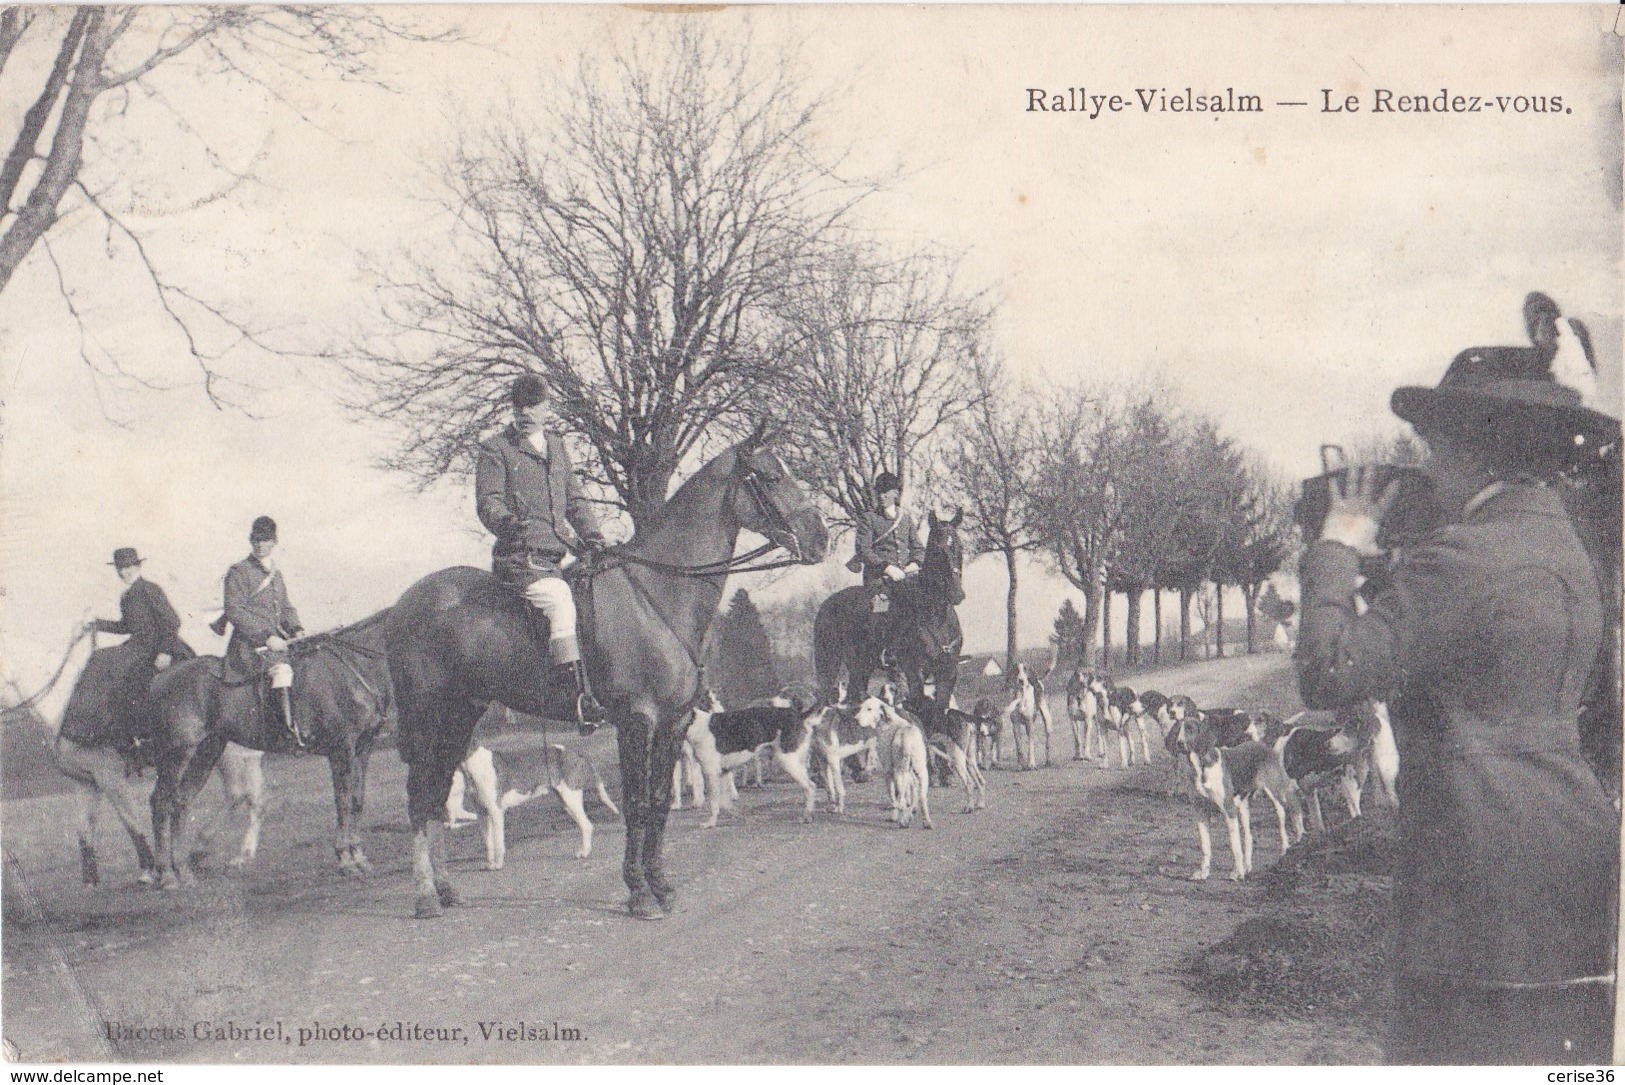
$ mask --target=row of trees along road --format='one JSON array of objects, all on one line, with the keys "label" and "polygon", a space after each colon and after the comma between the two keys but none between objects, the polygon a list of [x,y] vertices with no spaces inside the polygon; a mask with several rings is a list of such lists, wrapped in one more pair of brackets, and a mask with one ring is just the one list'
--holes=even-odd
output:
[{"label": "row of trees along road", "polygon": [[[1292,487],[1275,479],[1208,418],[1173,408],[1170,395],[1150,389],[1091,389],[1082,385],[1040,398],[1003,380],[991,384],[961,427],[963,441],[950,475],[969,512],[978,550],[1003,554],[1008,573],[1007,658],[1013,662],[1018,601],[1017,555],[1032,552],[1083,593],[1084,610],[1056,642],[1064,657],[1095,665],[1095,644],[1105,646],[1111,625],[1107,611],[1113,593],[1123,593],[1128,601],[1126,663],[1144,662],[1138,639],[1142,600],[1151,591],[1160,653],[1162,591],[1180,595],[1180,658],[1188,658],[1191,603],[1205,584],[1240,586],[1247,603],[1248,649],[1255,649],[1254,607],[1266,579],[1281,566],[1294,545],[1291,521]],[[1218,591],[1217,625],[1223,625],[1223,590]]]}]

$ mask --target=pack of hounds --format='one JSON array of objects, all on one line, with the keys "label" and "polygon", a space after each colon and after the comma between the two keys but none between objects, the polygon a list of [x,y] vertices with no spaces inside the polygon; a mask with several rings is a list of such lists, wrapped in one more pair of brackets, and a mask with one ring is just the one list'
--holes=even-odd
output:
[{"label": "pack of hounds", "polygon": [[[953,781],[965,791],[964,813],[986,808],[986,770],[1003,767],[1007,739],[1019,769],[1038,768],[1036,745],[1041,737],[1048,766],[1055,727],[1048,707],[1045,675],[1019,662],[1009,673],[1002,709],[984,698],[964,712],[953,700],[939,708],[928,686],[917,698],[900,699],[892,682],[883,682],[861,701],[818,704],[792,690],[730,711],[707,689],[695,701],[672,783],[672,810],[682,808],[685,792],[695,809],[705,808],[704,828],[715,828],[723,811],[738,815],[736,773],[752,773],[759,788],[767,765],[775,767],[803,793],[801,821],[812,822],[822,789],[831,814],[846,813],[847,777],[879,776],[893,823],[931,828],[931,783]],[[1321,791],[1335,789],[1351,818],[1362,816],[1361,796],[1373,776],[1387,803],[1396,807],[1397,749],[1384,705],[1371,701],[1336,712],[1302,712],[1284,720],[1262,709],[1200,708],[1188,697],[1116,685],[1107,675],[1078,668],[1065,683],[1066,714],[1073,736],[1074,759],[1109,766],[1113,744],[1122,768],[1152,761],[1153,731],[1195,793],[1201,860],[1191,878],[1205,881],[1213,867],[1209,818],[1216,813],[1224,822],[1232,858],[1232,879],[1242,880],[1253,870],[1252,800],[1261,795],[1275,812],[1283,854],[1309,831],[1324,831]],[[447,805],[447,824],[454,827],[480,820],[464,806],[471,793],[484,815],[487,867],[500,870],[505,859],[505,811],[551,792],[557,796],[581,832],[578,859],[590,856],[594,829],[583,802],[589,794],[618,815],[595,765],[559,744],[517,755],[476,746],[461,765]]]}]

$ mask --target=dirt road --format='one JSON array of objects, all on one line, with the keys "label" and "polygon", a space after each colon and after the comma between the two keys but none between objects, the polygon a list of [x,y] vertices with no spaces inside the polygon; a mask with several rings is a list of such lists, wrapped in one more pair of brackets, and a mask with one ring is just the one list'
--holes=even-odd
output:
[{"label": "dirt road", "polygon": [[[36,908],[4,929],[4,1033],[27,1061],[112,1058],[163,1062],[1226,1063],[1374,1062],[1381,1052],[1367,1022],[1294,1011],[1249,1016],[1209,1003],[1187,986],[1190,956],[1273,906],[1256,886],[1229,883],[1222,851],[1211,882],[1185,880],[1198,855],[1190,805],[1174,794],[1171,762],[1126,771],[1073,762],[1070,739],[1058,732],[1053,768],[991,772],[988,810],[962,815],[962,792],[932,789],[933,831],[896,829],[885,820],[876,783],[860,787],[846,817],[798,824],[799,791],[784,783],[743,795],[744,816],[703,831],[698,811],[675,814],[668,847],[682,894],[677,913],[658,924],[625,917],[620,822],[589,806],[599,830],[593,857],[574,860],[575,836],[557,805],[533,804],[510,813],[507,868],[486,873],[475,828],[456,833],[452,851],[466,905],[430,922],[412,920],[402,766],[391,750],[375,758],[365,836],[377,872],[363,884],[340,878],[331,862],[332,800],[324,761],[268,759],[272,800],[258,870],[229,878],[214,860],[197,890],[171,894],[135,888],[128,844],[105,832],[102,889],[78,887],[71,797],[51,795],[4,804],[4,835]],[[1155,675],[1156,688],[1218,703],[1293,709],[1288,660],[1276,654],[1193,665]],[[607,735],[585,746],[602,766],[613,764]],[[1273,826],[1260,833],[1259,853],[1268,863],[1276,846]]]}]

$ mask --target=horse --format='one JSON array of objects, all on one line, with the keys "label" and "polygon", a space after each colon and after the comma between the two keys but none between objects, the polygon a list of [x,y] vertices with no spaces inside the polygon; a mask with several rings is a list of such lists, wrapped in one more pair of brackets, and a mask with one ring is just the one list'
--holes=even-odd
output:
[{"label": "horse", "polygon": [[219,676],[217,658],[204,657],[171,667],[154,679],[155,729],[151,742],[158,778],[150,801],[161,888],[174,888],[196,883],[190,867],[188,807],[218,763],[228,742],[253,750],[278,753],[311,752],[325,755],[330,764],[338,823],[335,852],[343,875],[361,875],[371,871],[359,835],[367,766],[374,742],[393,718],[393,694],[381,636],[388,612],[380,612],[355,624],[297,640],[289,649],[295,668],[291,695],[294,718],[309,737],[290,735],[277,712],[269,710],[258,682],[227,686]]},{"label": "horse", "polygon": [[933,698],[941,710],[948,708],[957,680],[963,636],[955,607],[964,600],[962,577],[963,554],[958,529],[964,515],[961,509],[950,519],[940,518],[933,509],[929,515],[929,534],[919,575],[889,586],[892,609],[889,642],[883,646],[872,643],[870,631],[871,590],[858,584],[834,593],[820,606],[814,621],[814,664],[821,695],[826,703],[836,700],[845,670],[845,689],[861,698],[873,674],[882,668],[882,648],[887,649],[894,667],[907,679],[905,699],[919,696],[927,683],[934,684]]},{"label": "horse", "polygon": [[[828,532],[822,517],[759,430],[706,463],[674,493],[652,523],[626,544],[583,559],[570,569],[581,618],[582,641],[589,679],[617,732],[627,841],[622,871],[633,917],[655,920],[674,908],[676,893],[665,871],[662,852],[673,774],[691,705],[701,686],[705,640],[729,572],[818,563],[828,548]],[[492,700],[519,711],[559,719],[557,691],[540,688],[538,676],[549,671],[533,640],[524,600],[487,571],[456,566],[431,574],[409,588],[391,610],[384,634],[399,708],[399,752],[406,763],[408,812],[414,834],[415,916],[430,919],[461,900],[447,874],[441,821],[455,769],[466,754],[474,725]],[[736,558],[735,545],[741,528],[763,535],[769,543]],[[790,560],[749,567],[776,546],[789,552]]]}]

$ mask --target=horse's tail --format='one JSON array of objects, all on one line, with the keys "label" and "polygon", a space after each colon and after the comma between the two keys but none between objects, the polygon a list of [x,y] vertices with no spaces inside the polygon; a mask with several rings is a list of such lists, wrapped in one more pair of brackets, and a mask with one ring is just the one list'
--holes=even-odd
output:
[{"label": "horse's tail", "polygon": [[840,634],[836,602],[837,596],[832,596],[820,606],[815,616],[813,638],[814,669],[821,701],[828,703],[834,700],[844,660],[842,650],[844,638]]}]

